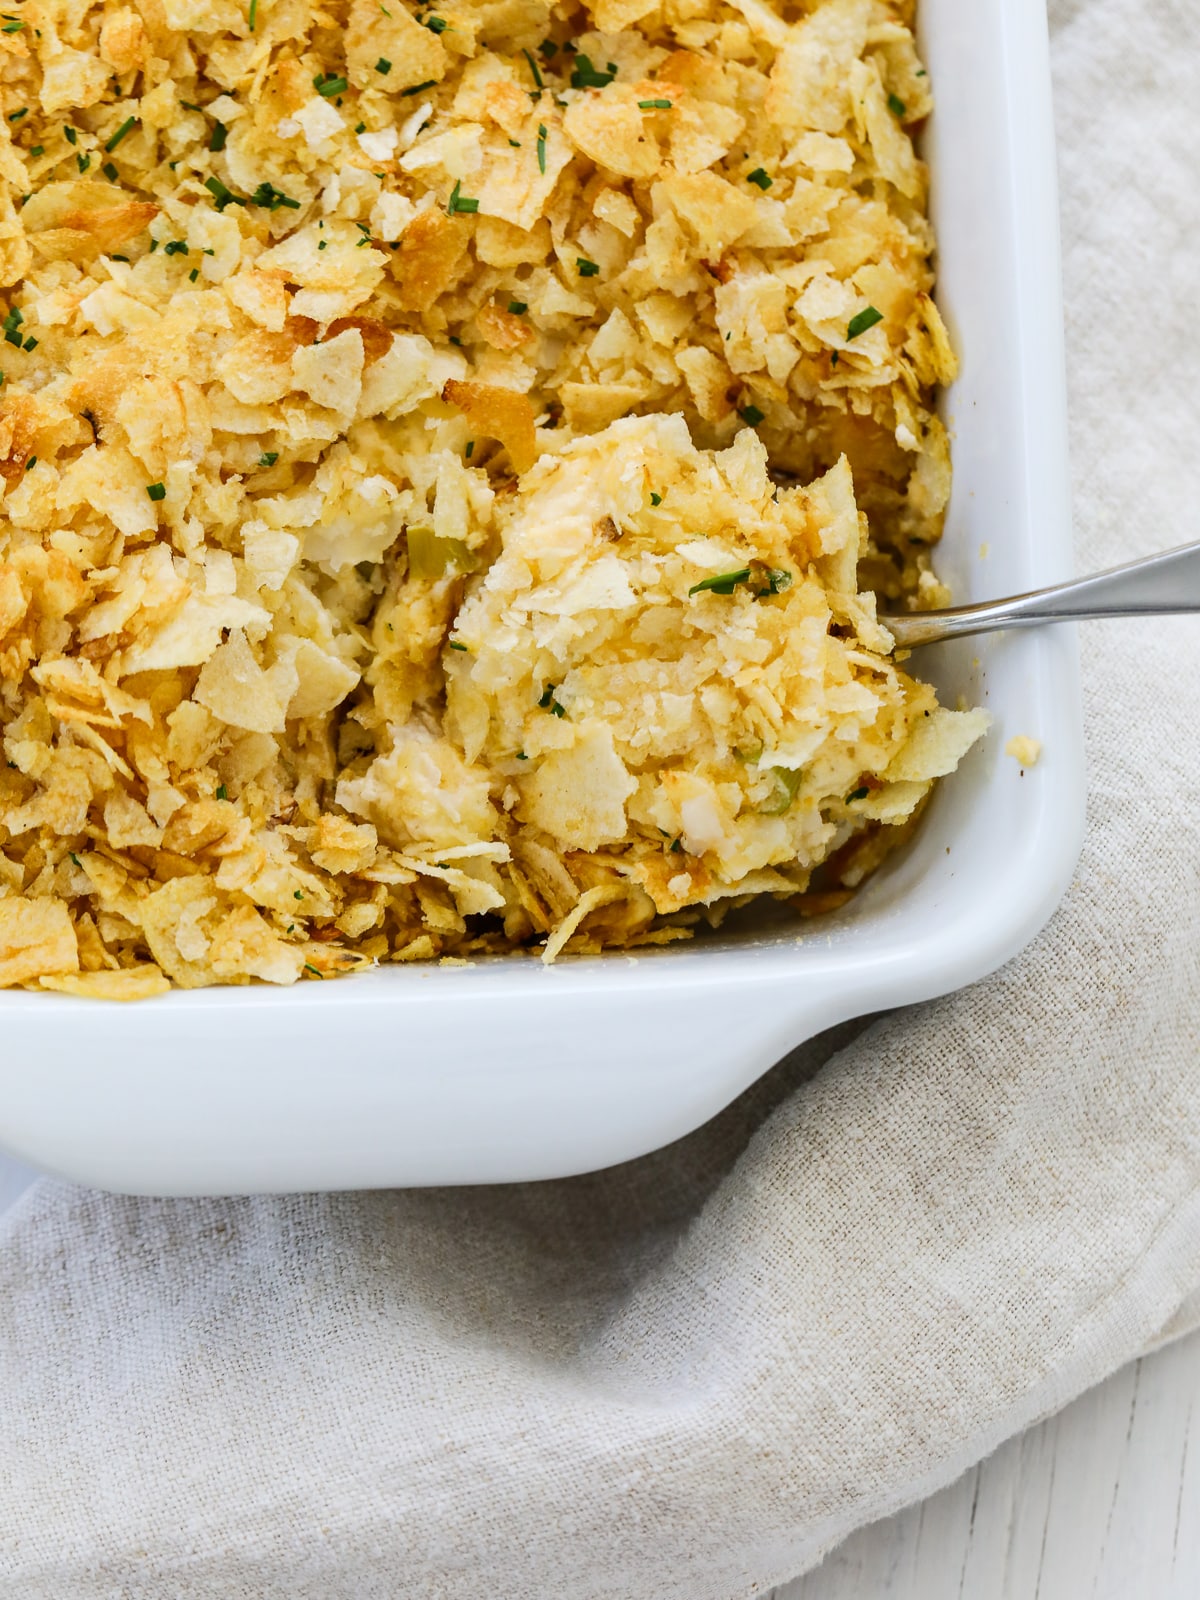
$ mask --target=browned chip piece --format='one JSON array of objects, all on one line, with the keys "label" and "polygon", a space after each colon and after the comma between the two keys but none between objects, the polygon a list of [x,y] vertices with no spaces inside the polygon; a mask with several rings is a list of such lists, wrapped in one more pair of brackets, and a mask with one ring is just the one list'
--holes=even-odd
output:
[{"label": "browned chip piece", "polygon": [[518,348],[532,337],[532,329],[521,315],[513,313],[490,302],[477,313],[476,322],[485,341],[495,349],[506,350]]},{"label": "browned chip piece", "polygon": [[64,259],[115,250],[142,232],[158,213],[158,205],[129,199],[127,190],[99,181],[81,179],[51,183],[32,195],[22,211],[22,222],[36,251],[47,259]]},{"label": "browned chip piece", "polygon": [[452,217],[439,210],[429,210],[418,214],[405,230],[400,242],[400,249],[391,256],[392,270],[400,284],[398,303],[402,309],[425,313],[456,279],[466,257],[471,235],[470,225],[460,217]]},{"label": "browned chip piece", "polygon": [[50,974],[74,972],[79,966],[76,936],[66,907],[62,902],[13,896],[0,900],[0,987],[8,987]]},{"label": "browned chip piece", "polygon": [[536,459],[535,413],[529,397],[512,390],[486,384],[450,379],[444,387],[443,398],[463,412],[480,434],[498,440],[508,451],[513,468],[518,474],[527,471]]},{"label": "browned chip piece", "polygon": [[145,52],[145,30],[142,20],[135,11],[128,7],[124,7],[106,16],[100,32],[99,44],[101,57],[120,74],[135,71],[143,65]]},{"label": "browned chip piece", "polygon": [[622,92],[610,90],[594,91],[568,108],[563,119],[564,130],[575,147],[599,165],[626,177],[645,179],[654,176],[660,169],[662,157],[645,112],[639,108],[632,89]]}]

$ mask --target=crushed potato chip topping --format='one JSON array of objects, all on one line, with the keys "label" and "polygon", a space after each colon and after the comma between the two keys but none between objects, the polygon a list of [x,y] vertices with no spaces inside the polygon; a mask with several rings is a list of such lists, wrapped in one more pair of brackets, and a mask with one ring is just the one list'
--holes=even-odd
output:
[{"label": "crushed potato chip topping", "polygon": [[949,451],[933,402],[955,363],[932,291],[925,171],[909,138],[932,104],[910,31],[912,0],[660,0],[441,0],[299,4],[292,0],[21,0],[19,26],[0,32],[0,725],[0,983],[124,1000],[179,986],[331,977],[372,965],[534,945],[545,954],[669,942],[763,892],[815,911],[838,902],[877,864],[982,729],[982,714],[948,711],[894,663],[873,595],[935,605],[944,594],[928,564],[949,494]]}]

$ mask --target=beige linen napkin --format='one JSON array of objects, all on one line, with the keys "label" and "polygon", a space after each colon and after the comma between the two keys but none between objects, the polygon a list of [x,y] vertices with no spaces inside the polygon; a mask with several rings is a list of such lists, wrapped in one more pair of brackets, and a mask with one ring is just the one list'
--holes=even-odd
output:
[{"label": "beige linen napkin", "polygon": [[[799,1572],[851,1529],[947,1482],[993,1446],[1200,1312],[1200,923],[1196,891],[1200,852],[1200,621],[1093,626],[1084,638],[1093,801],[1085,856],[1064,908],[1034,947],[997,977],[957,996],[816,1042],[706,1130],[661,1155],[595,1177],[526,1188],[206,1202],[126,1201],[43,1183],[0,1228],[0,1595],[28,1600],[434,1600],[733,1600]],[[1052,4],[1063,178],[1077,518],[1081,564],[1094,567],[1199,535],[1196,393],[1200,369],[1200,12],[1185,0],[1057,0]]]}]

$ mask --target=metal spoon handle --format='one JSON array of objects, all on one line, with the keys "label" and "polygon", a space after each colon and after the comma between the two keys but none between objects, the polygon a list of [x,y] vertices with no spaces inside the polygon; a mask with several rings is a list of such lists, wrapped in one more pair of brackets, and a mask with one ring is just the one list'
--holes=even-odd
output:
[{"label": "metal spoon handle", "polygon": [[906,648],[989,631],[1067,621],[1200,612],[1200,541],[1101,573],[1020,596],[982,604],[921,613],[880,616],[899,646]]}]

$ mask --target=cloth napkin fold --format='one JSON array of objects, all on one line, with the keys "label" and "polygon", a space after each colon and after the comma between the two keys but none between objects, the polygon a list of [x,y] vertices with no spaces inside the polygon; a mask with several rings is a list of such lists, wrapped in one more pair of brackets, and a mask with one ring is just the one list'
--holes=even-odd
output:
[{"label": "cloth napkin fold", "polygon": [[[608,1173],[536,1187],[224,1201],[118,1200],[46,1181],[0,1227],[0,1595],[29,1600],[427,1600],[734,1600],[798,1573],[850,1530],[948,1482],[982,1454],[1163,1336],[1200,1321],[1200,718],[1200,623],[1093,625],[1084,639],[1092,800],[1086,854],[1054,924],[1019,961],[969,992],[814,1040],[714,1123],[666,1152]],[[1200,14],[1183,0],[1053,0],[1080,564],[1092,568],[1193,538],[1200,233]]]}]

